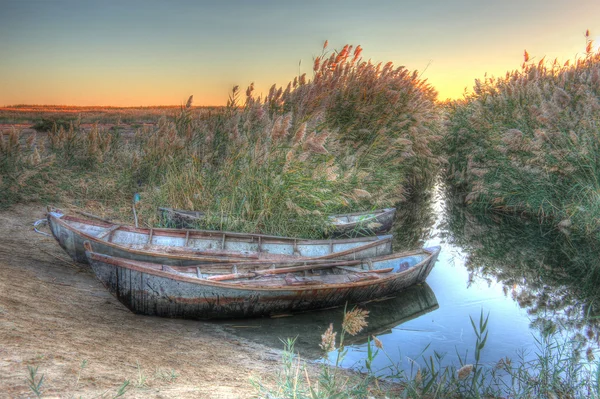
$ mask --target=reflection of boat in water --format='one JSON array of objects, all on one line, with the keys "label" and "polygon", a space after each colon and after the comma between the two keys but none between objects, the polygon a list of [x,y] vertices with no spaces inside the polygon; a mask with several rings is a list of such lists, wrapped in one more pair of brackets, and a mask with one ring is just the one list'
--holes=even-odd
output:
[{"label": "reflection of boat in water", "polygon": [[[284,345],[282,341],[296,337],[295,350],[304,358],[314,360],[321,357],[322,352],[319,346],[321,342],[321,336],[332,322],[334,326],[334,331],[338,331],[338,341],[343,318],[344,308],[339,308],[295,314],[293,316],[268,319],[248,319],[233,323],[229,322],[220,323],[229,331],[240,337],[278,349],[283,349]],[[368,325],[357,336],[345,335],[345,345],[357,345],[365,343],[371,335],[380,336],[390,333],[394,327],[428,313],[439,307],[436,297],[431,288],[425,283],[410,288],[389,299],[369,302],[358,306],[369,311],[367,319]],[[349,305],[348,310],[354,307]]]},{"label": "reflection of boat in water", "polygon": [[419,317],[439,308],[439,305],[432,289],[425,283],[404,292],[400,295],[385,301],[373,302],[369,303],[364,306],[369,311],[368,326],[356,336],[346,335],[345,340],[346,345],[356,345],[366,343],[369,336],[379,336],[391,333],[393,328],[399,325]]}]

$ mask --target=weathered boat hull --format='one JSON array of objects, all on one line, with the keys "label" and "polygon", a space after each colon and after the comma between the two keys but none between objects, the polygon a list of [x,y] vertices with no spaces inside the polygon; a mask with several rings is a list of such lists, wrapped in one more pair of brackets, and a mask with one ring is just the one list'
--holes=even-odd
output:
[{"label": "weathered boat hull", "polygon": [[[335,237],[344,236],[349,236],[356,237],[383,234],[387,233],[391,229],[394,219],[396,208],[387,208],[370,211],[333,215],[329,216],[331,223],[331,229],[330,234]],[[170,208],[158,208],[159,214],[169,227],[180,228],[196,228],[199,222],[203,220],[206,216],[205,212],[197,211],[178,210]]]},{"label": "weathered boat hull", "polygon": [[[354,237],[382,234],[389,232],[393,225],[396,208],[388,208],[371,211],[336,215],[330,216],[334,227],[332,232],[332,236],[337,237],[345,236]],[[345,218],[349,221],[346,223],[342,222]]]},{"label": "weathered boat hull", "polygon": [[[155,265],[121,259],[95,253],[87,252],[88,259],[97,277],[116,298],[135,313],[154,316],[197,319],[253,317],[295,311],[300,311],[338,306],[348,303],[362,302],[387,296],[424,281],[435,264],[440,249],[437,247],[421,253],[417,263],[405,270],[399,272],[389,273],[377,278],[340,284],[334,284],[266,287],[259,284],[243,286],[230,282],[193,278],[166,271],[157,270]],[[363,261],[377,268],[392,264],[394,255]]]},{"label": "weathered boat hull", "polygon": [[[147,229],[116,225],[66,216],[48,212],[48,220],[51,232],[62,248],[77,262],[87,263],[83,243],[88,240],[95,252],[122,258],[180,266],[219,262],[226,263],[277,257],[278,255],[292,259],[301,257],[321,258],[359,259],[390,254],[392,250],[392,235],[339,240],[306,240],[255,234],[194,230],[162,229]],[[108,232],[106,236],[100,237]]]}]

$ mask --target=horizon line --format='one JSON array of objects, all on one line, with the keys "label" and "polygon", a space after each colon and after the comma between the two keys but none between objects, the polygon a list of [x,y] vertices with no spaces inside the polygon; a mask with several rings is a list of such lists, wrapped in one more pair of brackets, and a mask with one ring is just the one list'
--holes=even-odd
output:
[{"label": "horizon line", "polygon": [[[11,104],[9,105],[4,105],[0,106],[0,110],[5,109],[13,109],[17,110],[20,108],[27,108],[25,107],[34,108],[105,108],[103,109],[111,108],[115,109],[136,108],[172,108],[185,107],[185,104],[175,105],[135,105],[127,106],[105,105],[79,105],[57,104]],[[197,105],[199,106],[192,105],[191,108],[201,108],[222,107],[226,105]]]}]

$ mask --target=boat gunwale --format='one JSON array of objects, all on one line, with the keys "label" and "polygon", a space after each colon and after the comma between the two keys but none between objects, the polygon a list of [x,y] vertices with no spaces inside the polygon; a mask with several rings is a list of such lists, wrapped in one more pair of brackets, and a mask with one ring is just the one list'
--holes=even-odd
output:
[{"label": "boat gunwale", "polygon": [[[149,228],[137,227],[126,225],[121,225],[117,230],[120,231],[149,235],[151,229],[154,236],[159,235],[170,237],[181,237],[185,238],[188,231],[190,239],[196,237],[200,238],[204,237],[213,238],[215,237],[222,238],[224,234],[227,238],[238,238],[242,239],[255,238],[260,238],[262,243],[285,243],[308,244],[339,244],[361,242],[384,242],[393,238],[391,234],[363,237],[359,237],[343,239],[309,239],[267,235],[252,233],[243,233],[226,231],[164,228]],[[67,227],[71,230],[76,230],[65,221],[70,221],[100,227],[104,227],[108,228],[119,225],[118,223],[111,223],[81,218],[69,215],[65,215],[58,217],[54,215],[48,214],[48,217],[59,221],[63,226]],[[263,241],[264,238],[269,241]]]},{"label": "boat gunwale", "polygon": [[[196,259],[203,262],[211,261],[217,263],[253,262],[256,258],[251,258],[245,255],[252,254],[272,254],[267,252],[245,252],[238,256],[234,251],[229,255],[212,254],[210,250],[195,250],[189,247],[189,252],[172,253],[155,249],[132,248],[124,244],[107,241],[77,229],[68,223],[67,220],[97,226],[109,227],[117,224],[89,220],[67,215],[59,217],[49,214],[47,218],[52,219],[51,223],[55,223],[79,236],[84,240],[103,245],[137,255],[159,256],[167,259],[184,261]],[[365,243],[356,247],[315,257],[306,257],[291,255],[286,259],[271,259],[265,258],[263,262],[279,262],[284,261],[295,262],[299,260],[310,260],[334,258],[351,254],[383,245],[391,244],[393,236],[388,234],[382,236],[368,237]],[[311,245],[318,244],[324,245],[340,243],[352,243],[363,240],[357,237],[357,239],[307,240],[299,239],[294,243]],[[180,237],[185,238],[188,231],[190,237],[199,230],[177,229],[152,229],[154,237],[165,231],[170,232],[179,232],[179,235],[166,235],[170,237]],[[293,243],[285,241],[261,240],[262,244],[279,243]],[[141,234],[140,230],[147,230],[149,236],[149,229],[131,227],[130,229]],[[182,246],[176,248],[187,248]]]},{"label": "boat gunwale", "polygon": [[396,211],[396,210],[395,206],[391,208],[383,208],[370,211],[363,211],[348,213],[330,215],[330,218],[340,217],[357,216],[363,214],[367,214],[371,215],[372,214],[374,216],[367,218],[369,219],[365,219],[365,221],[370,219],[373,218],[379,217],[383,215],[391,213]]},{"label": "boat gunwale", "polygon": [[[399,272],[387,272],[383,276],[379,275],[377,279],[372,279],[347,283],[319,284],[312,284],[288,286],[254,286],[250,285],[242,286],[238,284],[214,280],[202,279],[175,274],[171,272],[165,271],[143,266],[144,264],[157,265],[150,262],[143,262],[130,260],[92,252],[86,250],[86,257],[90,260],[106,263],[114,266],[173,280],[197,285],[231,289],[242,291],[318,291],[334,289],[343,289],[376,285],[389,282],[403,277],[409,273],[416,270],[419,275],[440,251],[441,247],[434,247],[436,250],[425,249],[408,252],[411,253],[419,253],[424,252],[429,255],[420,262],[406,270]],[[383,257],[369,258],[372,261],[386,260],[391,255],[387,255]],[[347,261],[338,263],[361,262],[361,259],[356,261]],[[208,265],[200,265],[197,267],[205,267]]]},{"label": "boat gunwale", "polygon": [[[363,215],[369,215],[369,217],[364,220],[359,221],[363,222],[386,215],[392,213],[396,211],[396,207],[391,207],[389,208],[384,208],[372,210],[364,211],[360,211],[348,213],[334,214],[327,216],[331,220],[340,217],[349,217]],[[206,216],[206,213],[202,211],[193,211],[162,207],[158,207],[158,210],[164,212],[170,212],[181,215],[185,217],[198,218],[199,215]],[[343,228],[346,225],[342,225]]]}]

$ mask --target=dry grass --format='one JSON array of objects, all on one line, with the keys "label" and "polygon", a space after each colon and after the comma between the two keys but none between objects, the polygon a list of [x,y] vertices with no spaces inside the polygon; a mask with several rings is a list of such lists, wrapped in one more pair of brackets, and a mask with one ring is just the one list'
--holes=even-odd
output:
[{"label": "dry grass", "polygon": [[[171,116],[160,116],[155,125],[142,127],[132,136],[122,137],[117,129],[104,129],[97,125],[84,131],[82,124],[84,115],[64,125],[54,124],[47,137],[26,151],[18,151],[18,159],[24,159],[30,151],[37,151],[41,159],[49,162],[48,189],[20,186],[15,191],[25,194],[3,202],[4,206],[15,201],[24,201],[50,191],[63,202],[106,212],[121,218],[129,218],[132,193],[140,192],[139,214],[143,225],[153,225],[159,222],[155,212],[157,205],[208,211],[206,227],[310,237],[320,236],[328,223],[325,214],[395,205],[414,185],[430,183],[442,161],[434,145],[439,138],[440,120],[435,104],[435,91],[415,73],[405,69],[362,61],[359,49],[351,54],[351,46],[346,46],[319,62],[312,80],[302,76],[291,82],[286,90],[273,88],[266,99],[254,97],[252,84],[243,95],[237,86],[232,90],[227,107],[200,113],[192,106],[192,97]],[[26,163],[19,161],[11,168],[34,173]]]},{"label": "dry grass", "polygon": [[[38,123],[44,120],[53,121],[75,121],[78,117],[83,124],[93,123],[114,124],[123,123],[132,124],[155,123],[163,116],[173,116],[179,111],[180,106],[127,107],[93,106],[40,105],[39,105],[15,105],[11,106],[0,107],[0,123],[7,124],[31,124]],[[192,112],[198,116],[220,107],[193,107]]]}]

